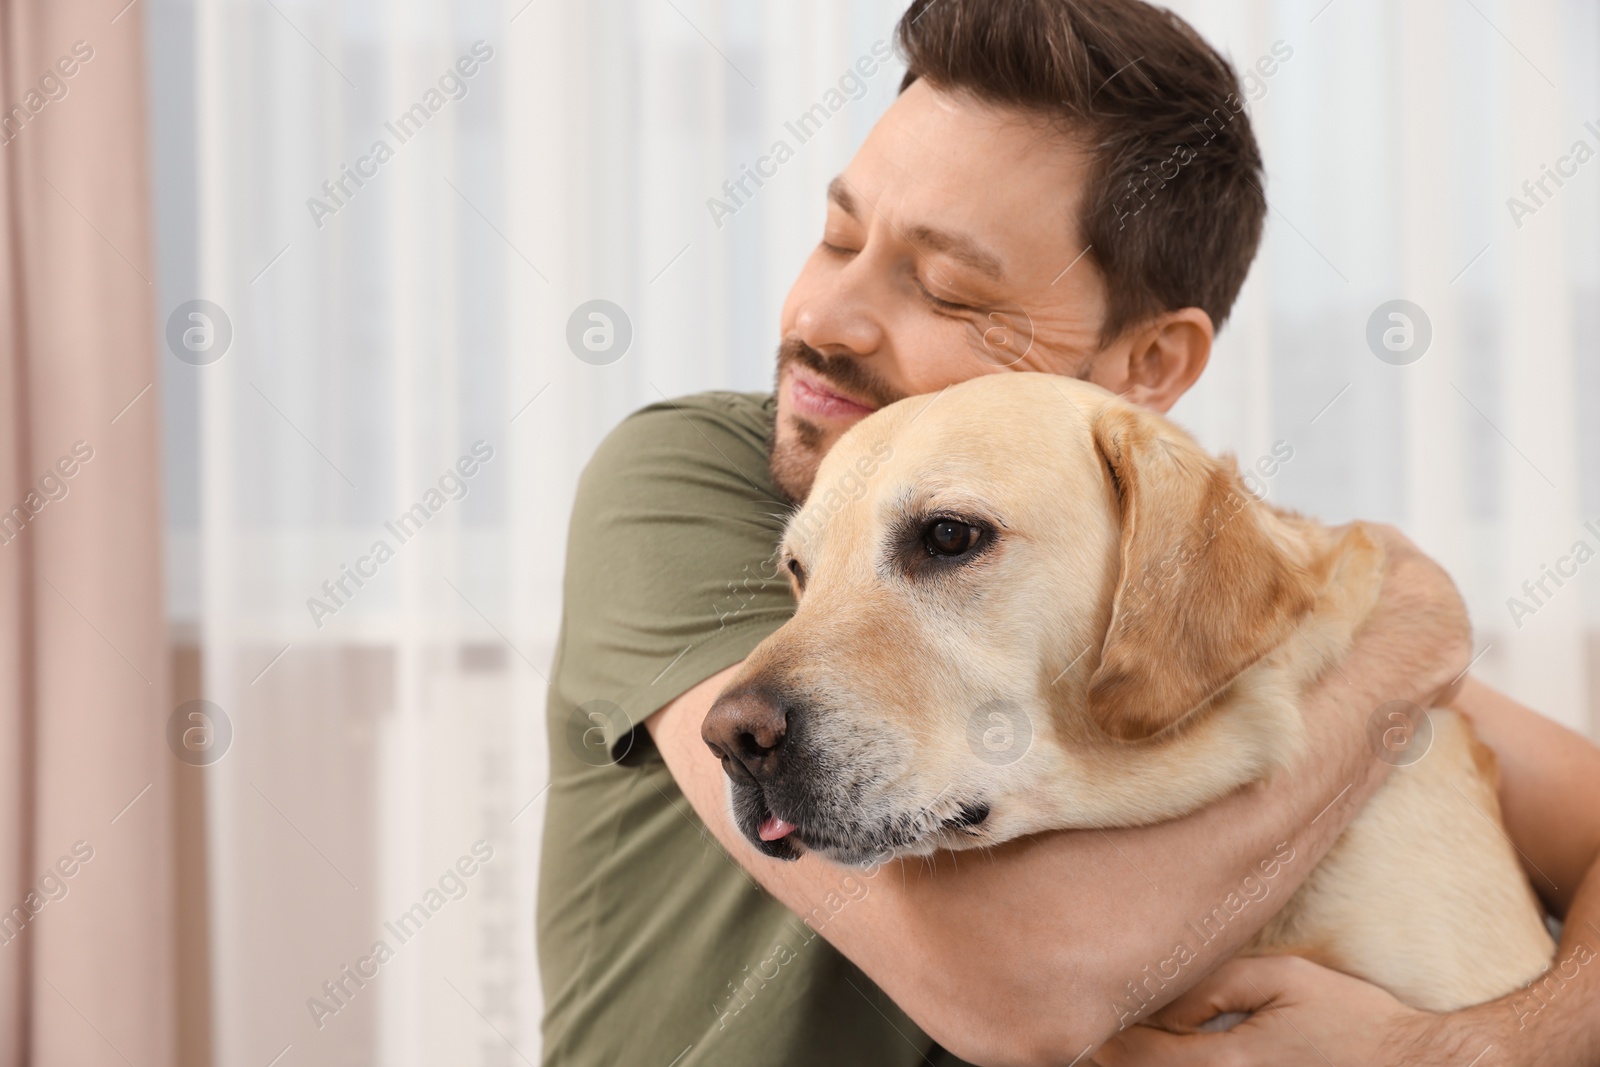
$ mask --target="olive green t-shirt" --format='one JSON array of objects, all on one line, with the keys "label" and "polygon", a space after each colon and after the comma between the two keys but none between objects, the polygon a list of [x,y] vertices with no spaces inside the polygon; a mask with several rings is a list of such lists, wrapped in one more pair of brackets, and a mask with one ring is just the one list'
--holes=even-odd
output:
[{"label": "olive green t-shirt", "polygon": [[551,775],[540,870],[537,935],[545,1001],[543,1062],[551,1067],[728,1067],[954,1065],[961,1062],[938,1048],[892,1001],[813,929],[870,891],[873,872],[840,867],[840,890],[817,902],[810,926],[760,888],[717,843],[677,786],[641,724],[646,717],[709,676],[739,661],[789,617],[795,605],[773,562],[786,508],[771,481],[766,458],[775,405],[771,396],[717,392],[649,406],[629,417],[604,440],[580,479],[569,536],[562,623],[548,698]]}]

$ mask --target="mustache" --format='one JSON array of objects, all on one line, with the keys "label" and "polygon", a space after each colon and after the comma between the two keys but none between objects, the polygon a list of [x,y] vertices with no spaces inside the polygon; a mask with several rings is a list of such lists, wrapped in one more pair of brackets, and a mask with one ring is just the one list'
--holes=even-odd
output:
[{"label": "mustache", "polygon": [[885,407],[909,395],[895,389],[868,368],[856,357],[840,355],[829,356],[815,350],[796,337],[783,339],[778,352],[777,369],[780,379],[785,366],[797,364],[803,366],[827,383],[838,386],[841,393],[864,402],[876,408]]}]

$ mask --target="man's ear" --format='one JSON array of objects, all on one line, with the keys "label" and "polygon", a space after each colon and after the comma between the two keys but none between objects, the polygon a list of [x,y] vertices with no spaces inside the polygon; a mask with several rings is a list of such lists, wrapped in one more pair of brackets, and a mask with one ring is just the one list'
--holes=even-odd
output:
[{"label": "man's ear", "polygon": [[1287,638],[1314,603],[1313,579],[1275,544],[1262,523],[1261,505],[1246,491],[1231,460],[1215,460],[1179,430],[1152,416],[1112,401],[1096,417],[1093,437],[1116,488],[1122,520],[1121,571],[1099,664],[1089,682],[1089,715],[1107,734],[1122,740],[1142,740],[1175,725],[1224,690],[1238,675]]},{"label": "man's ear", "polygon": [[1165,413],[1194,383],[1208,364],[1215,331],[1210,316],[1200,308],[1191,307],[1168,311],[1129,328],[1124,335],[1094,356],[1084,377],[1138,406]]}]

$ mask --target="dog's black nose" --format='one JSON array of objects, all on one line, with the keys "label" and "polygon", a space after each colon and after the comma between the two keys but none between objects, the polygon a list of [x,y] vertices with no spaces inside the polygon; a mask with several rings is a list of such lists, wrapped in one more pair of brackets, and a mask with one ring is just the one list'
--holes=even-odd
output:
[{"label": "dog's black nose", "polygon": [[762,690],[743,689],[723,694],[713,705],[702,724],[702,738],[722,762],[729,775],[739,773],[741,768],[752,777],[758,779],[771,774],[776,770],[787,731],[787,713],[779,703]]}]

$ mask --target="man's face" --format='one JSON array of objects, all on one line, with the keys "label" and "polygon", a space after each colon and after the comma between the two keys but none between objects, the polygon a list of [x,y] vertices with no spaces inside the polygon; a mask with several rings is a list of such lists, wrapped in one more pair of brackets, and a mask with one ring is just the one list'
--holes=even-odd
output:
[{"label": "man's face", "polygon": [[898,97],[830,188],[825,233],[789,292],[782,313],[772,470],[780,488],[795,501],[805,498],[823,455],[850,426],[875,410],[907,395],[929,393],[981,374],[1028,370],[1082,376],[1096,352],[1106,304],[1104,283],[1079,234],[1078,207],[1091,160],[1079,146],[1035,117],[936,89],[919,80]]}]

